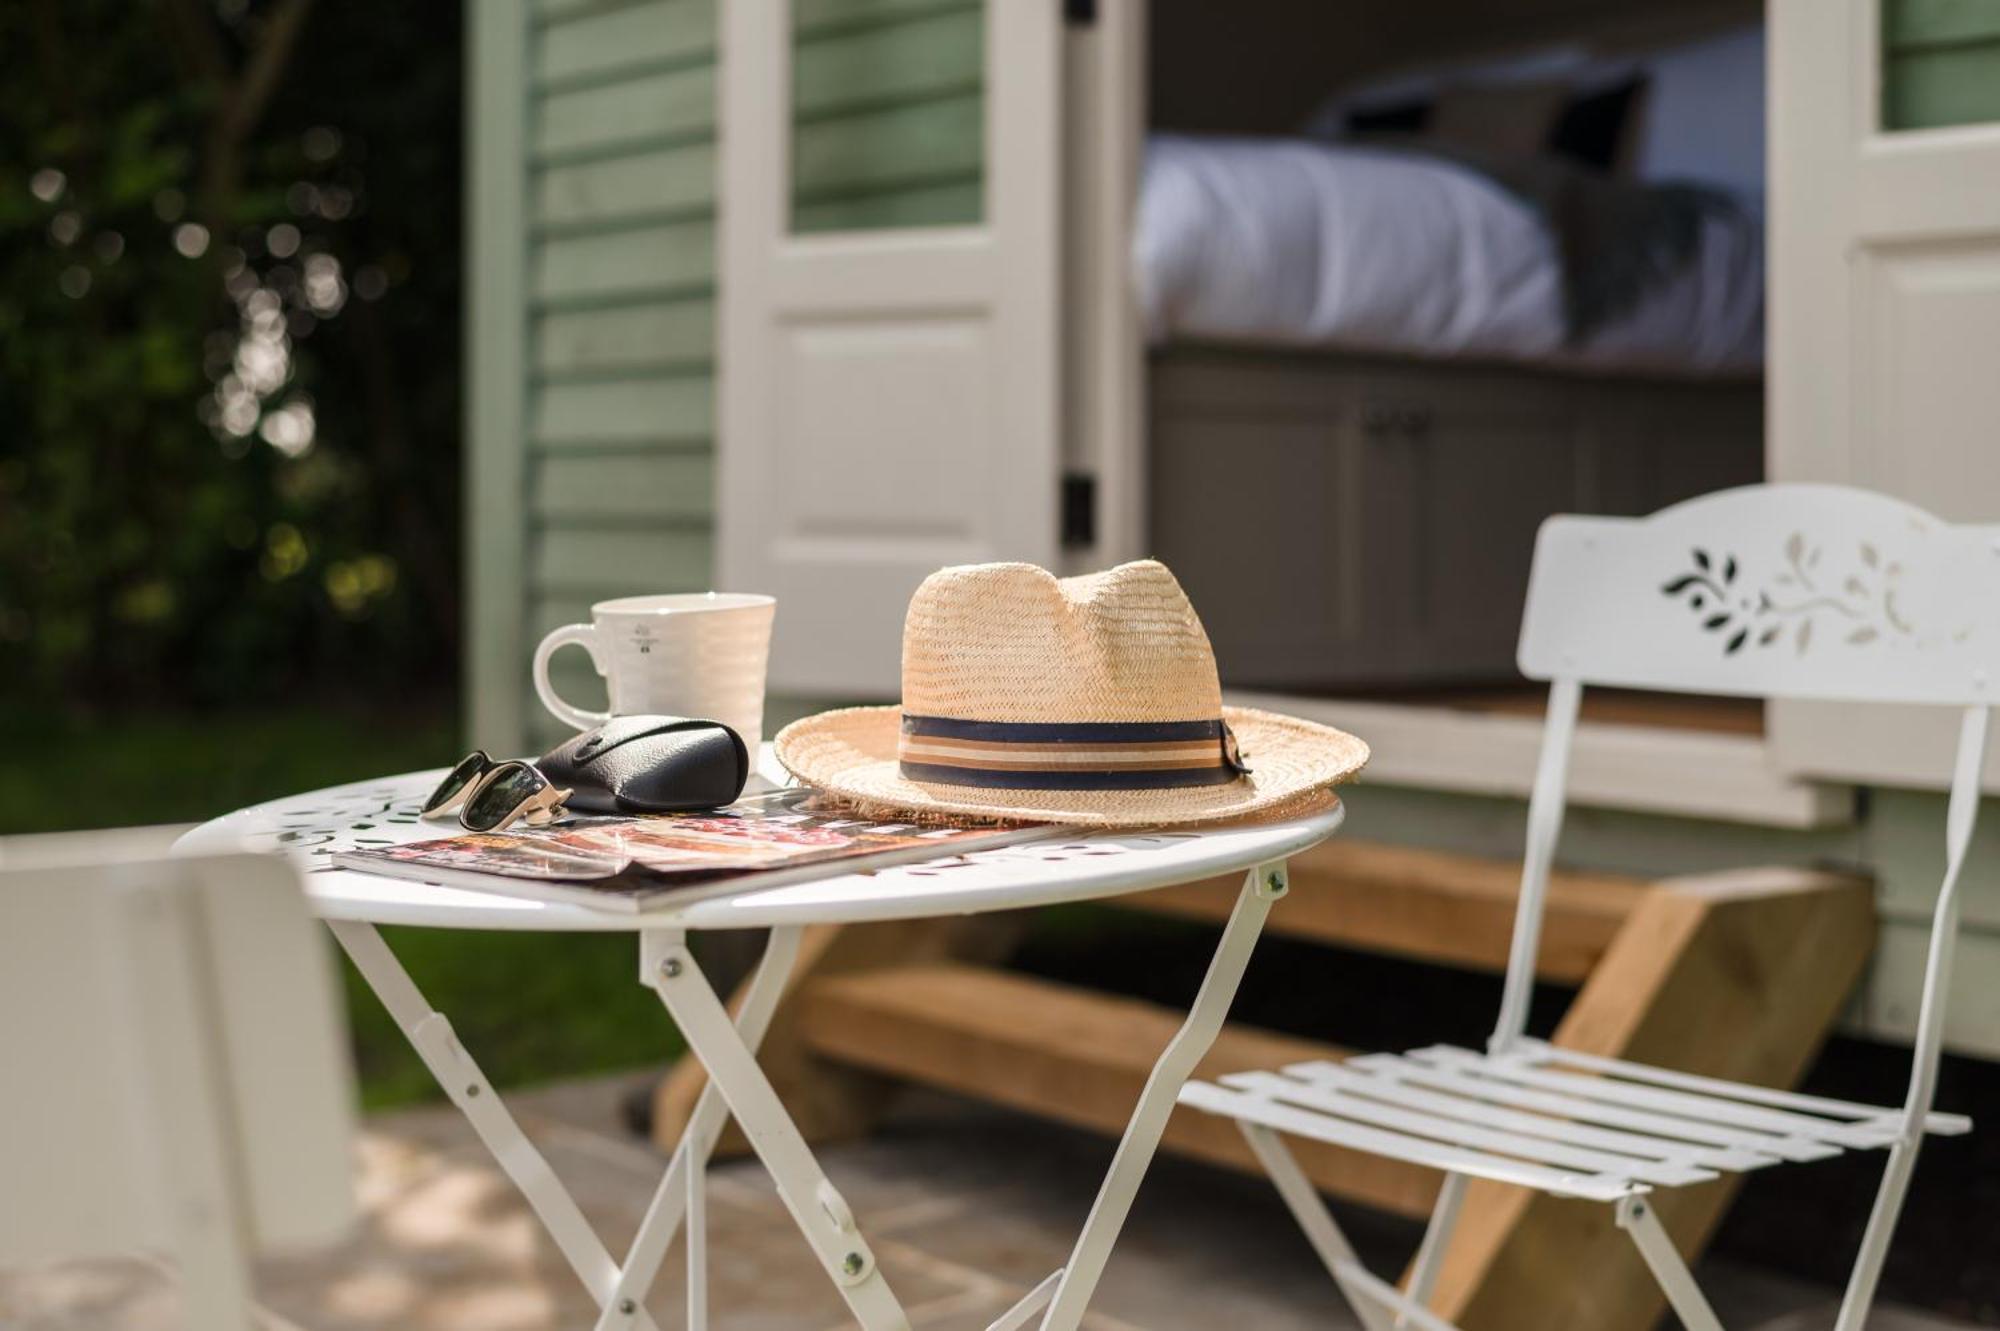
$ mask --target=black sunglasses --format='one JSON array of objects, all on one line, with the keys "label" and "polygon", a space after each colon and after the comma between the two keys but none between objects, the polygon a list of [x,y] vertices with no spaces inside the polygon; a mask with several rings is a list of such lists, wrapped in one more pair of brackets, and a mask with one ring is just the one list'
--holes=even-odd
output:
[{"label": "black sunglasses", "polygon": [[472,787],[496,765],[483,750],[475,750],[453,767],[423,804],[419,815],[426,819],[446,817],[456,812],[465,802]]},{"label": "black sunglasses", "polygon": [[532,763],[521,760],[496,762],[482,750],[476,750],[451,769],[419,811],[424,818],[442,818],[456,812],[461,825],[472,832],[489,832],[501,829],[520,819],[534,826],[544,826],[563,816],[570,790],[555,788]]}]

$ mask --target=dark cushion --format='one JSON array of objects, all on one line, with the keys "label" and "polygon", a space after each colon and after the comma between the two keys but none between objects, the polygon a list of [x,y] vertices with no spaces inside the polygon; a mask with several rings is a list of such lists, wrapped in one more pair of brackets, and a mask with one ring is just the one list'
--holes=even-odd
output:
[{"label": "dark cushion", "polygon": [[1428,128],[1434,109],[1434,102],[1426,97],[1409,101],[1349,111],[1346,117],[1346,130],[1350,134],[1393,133],[1418,133]]},{"label": "dark cushion", "polygon": [[1628,145],[1632,140],[1645,79],[1637,75],[1600,91],[1572,98],[1552,124],[1546,143],[1548,152],[1605,172],[1619,171]]}]

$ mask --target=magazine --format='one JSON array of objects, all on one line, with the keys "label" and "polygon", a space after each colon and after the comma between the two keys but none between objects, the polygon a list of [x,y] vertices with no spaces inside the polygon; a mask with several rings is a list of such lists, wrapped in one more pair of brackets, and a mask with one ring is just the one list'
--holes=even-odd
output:
[{"label": "magazine", "polygon": [[815,807],[816,791],[797,787],[747,797],[718,810],[676,815],[574,817],[554,826],[475,833],[337,853],[330,860],[341,868],[634,914],[654,907],[813,878],[956,855],[1056,834],[1064,829],[1046,825],[960,828],[865,820],[837,810]]}]

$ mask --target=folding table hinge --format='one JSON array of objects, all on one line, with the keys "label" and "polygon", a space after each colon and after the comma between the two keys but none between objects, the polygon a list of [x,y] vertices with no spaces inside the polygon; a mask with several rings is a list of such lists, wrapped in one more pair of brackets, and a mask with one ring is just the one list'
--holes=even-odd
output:
[{"label": "folding table hinge", "polygon": [[470,1060],[447,1018],[440,1012],[433,1011],[411,1029],[410,1038],[425,1063],[455,1104],[467,1109],[469,1102],[489,1094],[490,1086],[481,1070]]},{"label": "folding table hinge", "polygon": [[685,933],[678,930],[643,930],[640,935],[639,980],[642,986],[656,987],[663,982],[678,979],[693,968],[693,958],[687,947]]}]

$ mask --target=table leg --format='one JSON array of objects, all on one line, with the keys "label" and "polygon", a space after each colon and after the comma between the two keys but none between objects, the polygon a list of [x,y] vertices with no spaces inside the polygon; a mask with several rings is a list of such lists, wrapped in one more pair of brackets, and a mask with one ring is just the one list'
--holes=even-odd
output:
[{"label": "table leg", "polygon": [[1287,891],[1287,868],[1281,861],[1250,870],[1185,1023],[1156,1062],[1040,1326],[1043,1331],[1076,1331],[1183,1087],[1218,1034],[1273,902]]},{"label": "table leg", "polygon": [[[728,1109],[713,1077],[698,1099],[663,1179],[634,1238],[616,1286],[598,1321],[596,1331],[623,1331],[635,1325],[638,1312],[686,1212],[688,1224],[689,1331],[698,1331],[706,1305],[705,1227],[700,1206],[705,1169],[728,1118]],[[798,925],[773,928],[764,952],[746,993],[734,1025],[746,1047],[754,1053],[766,1034],[796,963],[803,931]],[[642,962],[641,982],[652,988],[652,969]]]},{"label": "table leg", "polygon": [[692,1054],[707,1068],[712,1083],[773,1179],[797,1226],[865,1331],[908,1331],[908,1318],[882,1275],[845,1202],[827,1179],[742,1036],[699,969],[680,930],[654,930],[642,934],[642,971],[680,1028]]},{"label": "table leg", "polygon": [[[500,1102],[486,1077],[457,1040],[446,1017],[430,1006],[371,923],[328,921],[330,930],[453,1103],[460,1109],[501,1168],[519,1188],[575,1272],[600,1306],[607,1304],[619,1279],[619,1267],[546,1161]],[[656,1331],[650,1318],[640,1308],[634,1326]]]}]

